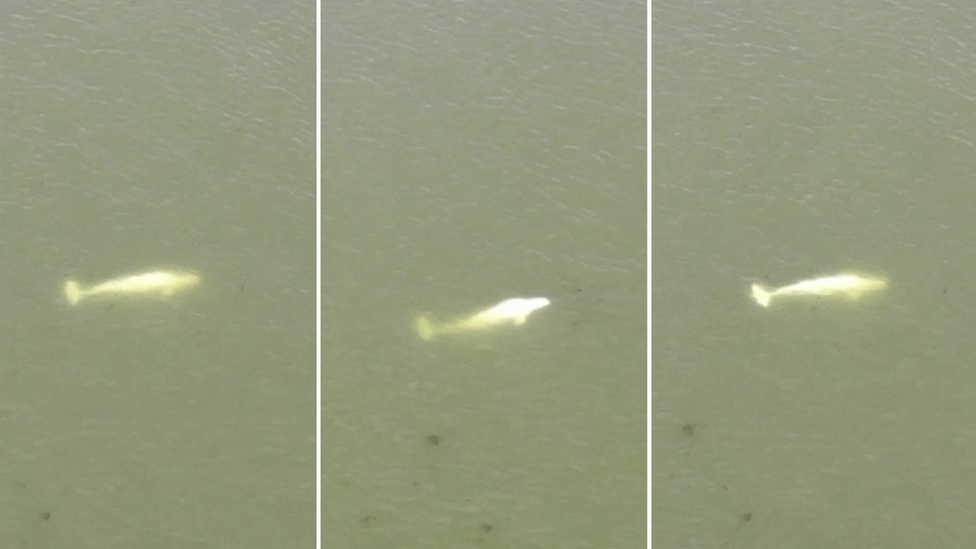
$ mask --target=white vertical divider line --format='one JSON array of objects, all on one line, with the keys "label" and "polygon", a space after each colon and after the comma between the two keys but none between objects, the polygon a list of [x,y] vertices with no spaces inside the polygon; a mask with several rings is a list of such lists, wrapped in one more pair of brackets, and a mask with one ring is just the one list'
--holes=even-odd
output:
[{"label": "white vertical divider line", "polygon": [[321,0],[316,0],[316,121],[316,284],[316,429],[316,548],[321,549],[322,476],[321,465],[321,451],[322,446],[321,433],[322,402],[321,355],[321,322],[322,284],[321,273],[322,269],[321,244],[322,233],[321,226],[322,189],[321,184],[321,147],[322,143],[321,126],[321,67],[322,21]]}]

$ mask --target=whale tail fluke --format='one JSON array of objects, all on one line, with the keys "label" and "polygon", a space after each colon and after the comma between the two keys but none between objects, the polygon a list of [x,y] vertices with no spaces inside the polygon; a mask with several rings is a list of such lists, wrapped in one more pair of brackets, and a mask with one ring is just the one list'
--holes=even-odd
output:
[{"label": "whale tail fluke", "polygon": [[68,280],[65,285],[65,293],[69,304],[74,305],[78,303],[82,296],[82,291],[80,287],[79,283],[73,280]]},{"label": "whale tail fluke", "polygon": [[758,303],[764,308],[769,306],[769,303],[772,296],[772,291],[769,290],[758,284],[754,284],[752,287],[752,296],[755,300]]},{"label": "whale tail fluke", "polygon": [[416,320],[415,326],[418,334],[423,340],[430,341],[435,336],[435,328],[429,319],[424,316],[419,316]]}]

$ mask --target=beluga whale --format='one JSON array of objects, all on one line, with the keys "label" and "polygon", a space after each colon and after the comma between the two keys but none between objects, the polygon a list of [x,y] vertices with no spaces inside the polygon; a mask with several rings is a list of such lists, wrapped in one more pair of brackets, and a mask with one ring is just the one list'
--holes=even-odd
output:
[{"label": "beluga whale", "polygon": [[83,299],[98,297],[108,297],[120,299],[138,296],[146,296],[160,298],[167,298],[179,291],[197,285],[201,279],[197,274],[185,271],[176,271],[155,270],[147,272],[124,276],[86,287],[77,281],[70,279],[65,283],[64,290],[69,305],[76,305]]},{"label": "beluga whale", "polygon": [[549,305],[550,301],[542,296],[533,298],[513,298],[505,300],[491,307],[465,318],[446,323],[436,323],[422,315],[417,317],[415,321],[415,329],[422,339],[429,341],[438,335],[485,331],[504,325],[523,325],[531,313]]},{"label": "beluga whale", "polygon": [[768,307],[772,299],[784,297],[835,296],[845,297],[852,300],[856,300],[866,293],[882,290],[888,286],[888,282],[885,278],[848,273],[838,274],[805,280],[786,286],[775,289],[771,289],[758,284],[751,285],[751,294],[754,300],[763,307]]}]

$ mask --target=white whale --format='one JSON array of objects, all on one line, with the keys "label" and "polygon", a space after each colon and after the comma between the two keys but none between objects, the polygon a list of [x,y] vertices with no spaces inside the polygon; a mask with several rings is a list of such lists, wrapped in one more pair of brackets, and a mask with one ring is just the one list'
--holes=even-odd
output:
[{"label": "white whale", "polygon": [[180,271],[164,271],[160,270],[121,277],[84,288],[80,283],[74,280],[69,280],[65,283],[64,290],[69,304],[76,305],[81,299],[85,298],[102,296],[123,297],[138,295],[146,295],[158,297],[168,297],[180,290],[197,285],[200,280],[199,276],[193,273]]},{"label": "white whale", "polygon": [[806,280],[773,290],[757,284],[752,285],[752,297],[763,307],[768,307],[772,298],[783,296],[832,296],[837,295],[846,297],[850,299],[857,299],[867,292],[882,290],[888,286],[888,282],[884,278],[845,273]]},{"label": "white whale", "polygon": [[464,319],[449,323],[436,324],[423,315],[416,318],[415,328],[420,337],[429,341],[437,335],[487,330],[506,324],[520,325],[525,323],[529,314],[550,304],[547,298],[539,297],[535,298],[514,298],[505,300],[492,307]]}]

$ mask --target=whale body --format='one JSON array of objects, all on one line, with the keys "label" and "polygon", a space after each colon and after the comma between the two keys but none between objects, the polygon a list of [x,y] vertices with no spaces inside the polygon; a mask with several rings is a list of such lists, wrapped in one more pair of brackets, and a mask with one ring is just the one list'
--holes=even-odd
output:
[{"label": "whale body", "polygon": [[763,307],[768,307],[772,298],[783,296],[833,296],[837,295],[855,300],[868,292],[881,290],[887,287],[888,283],[885,278],[845,273],[806,280],[773,290],[758,284],[753,284],[751,290],[753,299]]},{"label": "whale body", "polygon": [[439,324],[433,322],[425,316],[418,316],[415,322],[415,329],[422,339],[429,341],[439,334],[445,334],[482,331],[508,324],[521,325],[525,323],[529,314],[550,304],[547,298],[537,297],[535,298],[514,298],[505,300],[491,307],[466,318],[454,322]]},{"label": "whale body", "polygon": [[74,280],[68,280],[64,287],[65,295],[69,304],[75,305],[84,298],[107,296],[121,298],[129,296],[144,295],[159,297],[168,297],[181,290],[197,285],[201,279],[194,273],[179,271],[166,271],[158,270],[138,274],[120,277],[87,287]]}]

